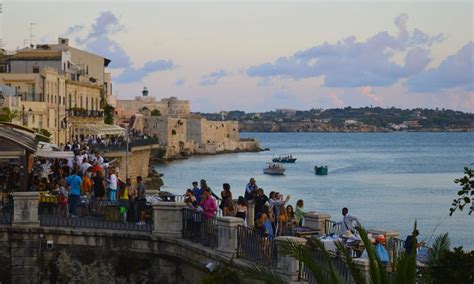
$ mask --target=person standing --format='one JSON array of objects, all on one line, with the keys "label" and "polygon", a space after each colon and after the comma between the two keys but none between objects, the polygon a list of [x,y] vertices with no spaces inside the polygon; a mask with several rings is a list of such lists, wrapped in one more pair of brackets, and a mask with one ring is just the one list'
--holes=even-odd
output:
[{"label": "person standing", "polygon": [[115,175],[115,171],[113,167],[110,167],[109,170],[109,176],[107,180],[108,186],[108,198],[109,202],[111,202],[115,203],[117,200],[117,176]]},{"label": "person standing", "polygon": [[214,218],[217,210],[216,201],[211,195],[211,193],[209,190],[205,190],[202,195],[203,197],[201,202],[201,206],[203,210],[203,214],[204,218],[209,219],[210,219]]},{"label": "person standing", "polygon": [[255,197],[255,220],[258,220],[263,211],[265,204],[269,201],[268,197],[264,194],[264,190],[261,188],[260,188],[256,190],[257,194]]},{"label": "person standing", "polygon": [[82,179],[77,174],[77,170],[74,169],[71,175],[67,177],[66,182],[69,188],[68,198],[69,212],[71,218],[75,218],[78,217],[78,209],[80,201],[81,189]]},{"label": "person standing", "polygon": [[297,201],[296,206],[295,214],[296,218],[297,224],[299,227],[303,226],[303,220],[304,218],[303,214],[305,213],[304,206],[304,201],[301,199]]},{"label": "person standing", "polygon": [[223,184],[223,189],[221,192],[221,198],[222,196],[221,202],[219,206],[220,209],[223,210],[227,203],[226,203],[229,198],[232,203],[232,192],[229,190],[231,189],[230,184],[226,183]]},{"label": "person standing", "polygon": [[221,200],[222,199],[218,197],[207,184],[206,180],[202,179],[200,180],[201,186],[201,190],[203,194],[205,192],[203,191],[208,191],[211,195],[212,196],[217,200]]},{"label": "person standing", "polygon": [[137,209],[136,213],[137,212],[139,220],[138,224],[140,225],[144,225],[145,223],[145,219],[146,199],[146,190],[141,176],[137,176],[136,181],[137,179],[137,194],[138,196],[136,200]]},{"label": "person standing", "polygon": [[288,232],[288,217],[287,212],[284,206],[279,211],[279,215],[276,215],[278,219],[277,222],[278,222],[277,229],[277,235],[280,236],[286,235]]},{"label": "person standing", "polygon": [[348,214],[348,208],[344,207],[342,210],[343,220],[339,222],[338,222],[334,225],[341,225],[340,234],[341,235],[343,235],[345,232],[350,231],[352,232],[353,230],[354,222],[357,226],[361,224],[360,223],[359,220],[355,217],[351,215]]},{"label": "person standing", "polygon": [[105,179],[104,173],[101,169],[94,174],[93,180],[94,186],[95,206],[95,211],[97,214],[101,214],[101,208],[103,201],[105,201],[106,184]]},{"label": "person standing", "polygon": [[235,217],[240,218],[241,218],[244,220],[246,220],[247,210],[247,204],[243,196],[239,196],[237,203],[236,209],[237,213],[236,213]]},{"label": "person standing", "polygon": [[201,190],[198,186],[198,182],[197,181],[193,181],[192,183],[193,189],[192,187],[192,192],[194,196],[195,197],[198,204],[200,204],[202,192],[202,188]]},{"label": "person standing", "polygon": [[122,221],[127,224],[127,214],[129,207],[129,189],[127,184],[120,180],[119,181],[119,193],[118,191],[119,199],[119,210],[122,217]]},{"label": "person standing", "polygon": [[246,201],[253,200],[255,195],[258,188],[257,184],[256,186],[256,181],[254,177],[250,178],[249,183],[246,185],[244,197]]},{"label": "person standing", "polygon": [[137,191],[135,187],[135,186],[132,185],[131,180],[130,178],[126,178],[126,183],[128,187],[129,200],[129,204],[128,219],[130,222],[136,222],[136,211],[135,204],[137,196]]}]

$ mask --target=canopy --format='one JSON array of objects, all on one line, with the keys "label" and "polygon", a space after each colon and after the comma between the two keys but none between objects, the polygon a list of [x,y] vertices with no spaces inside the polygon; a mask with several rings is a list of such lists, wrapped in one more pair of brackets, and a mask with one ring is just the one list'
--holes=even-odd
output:
[{"label": "canopy", "polygon": [[72,158],[75,156],[73,152],[71,151],[53,151],[41,149],[38,149],[34,154],[35,156],[47,158],[52,158],[63,159]]},{"label": "canopy", "polygon": [[79,135],[100,135],[98,136],[105,135],[123,135],[125,130],[125,129],[116,125],[100,124],[79,124],[75,126],[75,133]]}]

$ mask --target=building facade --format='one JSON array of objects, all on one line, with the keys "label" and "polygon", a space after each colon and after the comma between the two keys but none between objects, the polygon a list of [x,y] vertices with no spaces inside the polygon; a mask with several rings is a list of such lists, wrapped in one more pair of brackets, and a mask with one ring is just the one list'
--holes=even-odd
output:
[{"label": "building facade", "polygon": [[109,59],[71,47],[67,39],[59,38],[58,44],[48,44],[38,45],[34,48],[28,48],[20,50],[13,54],[5,55],[0,54],[2,66],[0,73],[0,84],[15,88],[19,101],[16,107],[12,105],[7,106],[17,111],[21,114],[14,122],[31,128],[46,129],[52,134],[51,141],[59,145],[69,140],[78,138],[74,130],[80,128],[82,124],[103,124],[104,111],[103,106],[105,101],[109,101],[108,96],[112,94],[112,85],[110,79],[110,74],[105,72],[105,67],[110,63]]}]

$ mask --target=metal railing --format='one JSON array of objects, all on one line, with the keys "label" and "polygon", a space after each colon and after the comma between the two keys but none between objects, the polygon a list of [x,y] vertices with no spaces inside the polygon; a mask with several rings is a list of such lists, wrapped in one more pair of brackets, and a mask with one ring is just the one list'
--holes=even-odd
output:
[{"label": "metal railing", "polygon": [[325,220],[325,231],[327,235],[332,235],[330,234],[338,235],[340,234],[341,228],[341,224],[338,224],[337,222],[330,220]]},{"label": "metal railing", "polygon": [[[124,140],[119,140],[121,141],[110,142],[112,141],[107,141],[107,143],[93,144],[89,145],[89,146],[92,151],[109,152],[119,152],[126,151],[127,146],[127,142]],[[131,152],[132,148],[152,145],[159,144],[159,142],[158,138],[148,138],[146,139],[132,138],[133,140],[129,142],[129,146],[128,147]]]},{"label": "metal railing", "polygon": [[394,238],[390,238],[387,244],[388,251],[392,253],[391,254],[392,261],[397,259],[401,254],[405,252],[405,241],[397,238],[392,237]]},{"label": "metal railing", "polygon": [[218,244],[217,229],[217,223],[215,218],[209,218],[203,215],[202,213],[193,211],[193,210],[185,208],[183,211],[183,230],[182,234],[183,239],[187,239],[211,248],[216,248]]},{"label": "metal railing", "polygon": [[91,216],[72,218],[55,214],[39,214],[40,226],[57,227],[89,228],[96,229],[118,230],[129,231],[152,232],[152,226],[149,222],[142,225],[140,225],[133,223],[115,222],[104,219],[103,216]]},{"label": "metal railing", "polygon": [[264,266],[271,268],[276,268],[277,264],[277,246],[275,240],[265,235],[260,231],[243,226],[238,226],[237,230],[238,234],[238,246],[237,255],[239,258],[243,258]]},{"label": "metal railing", "polygon": [[[356,282],[355,281],[352,276],[351,270],[343,259],[339,256],[330,254],[331,259],[333,267],[334,267],[335,271],[343,281],[345,283],[351,284]],[[323,252],[314,248],[308,248],[309,251],[314,261],[321,267],[326,269],[328,266],[327,259]],[[316,283],[316,280],[313,274],[304,264],[305,263],[299,262],[299,279],[307,281],[311,284]],[[322,270],[325,271],[329,273],[327,270]]]}]

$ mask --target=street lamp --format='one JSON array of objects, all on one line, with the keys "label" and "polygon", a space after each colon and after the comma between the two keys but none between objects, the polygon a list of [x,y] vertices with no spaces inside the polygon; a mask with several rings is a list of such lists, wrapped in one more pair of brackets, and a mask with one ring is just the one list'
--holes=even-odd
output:
[{"label": "street lamp", "polygon": [[129,131],[128,126],[126,129],[125,127],[125,131],[126,147],[125,165],[126,174],[126,178],[130,177],[129,176],[128,168],[128,164],[129,146]]}]

